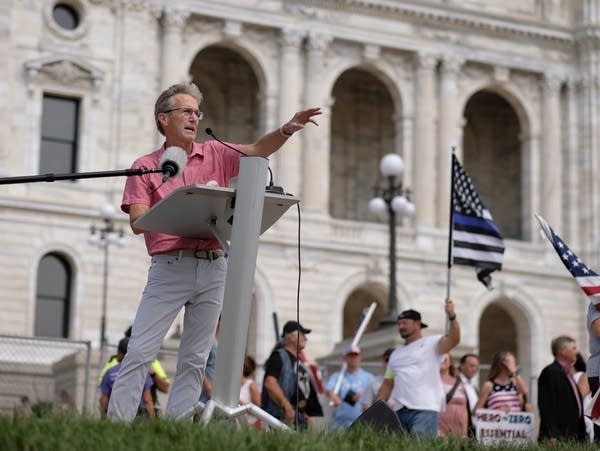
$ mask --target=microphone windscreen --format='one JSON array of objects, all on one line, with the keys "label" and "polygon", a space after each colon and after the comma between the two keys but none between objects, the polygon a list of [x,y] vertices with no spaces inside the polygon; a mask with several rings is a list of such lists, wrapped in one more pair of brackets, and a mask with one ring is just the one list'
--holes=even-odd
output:
[{"label": "microphone windscreen", "polygon": [[209,135],[212,135],[213,133],[213,132],[212,128],[208,127],[209,128],[205,128],[205,132]]},{"label": "microphone windscreen", "polygon": [[185,168],[187,161],[187,155],[185,151],[181,147],[175,146],[171,146],[167,148],[161,157],[158,166],[162,168],[163,164],[169,161],[175,163],[177,167],[177,172],[173,176],[173,177],[177,175]]}]

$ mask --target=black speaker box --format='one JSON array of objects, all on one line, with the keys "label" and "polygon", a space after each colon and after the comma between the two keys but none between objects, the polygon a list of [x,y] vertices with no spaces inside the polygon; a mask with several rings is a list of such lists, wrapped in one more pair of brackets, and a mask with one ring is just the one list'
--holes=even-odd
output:
[{"label": "black speaker box", "polygon": [[350,427],[360,426],[361,425],[370,427],[379,430],[395,433],[403,433],[404,429],[401,424],[395,412],[383,401],[379,400],[366,410],[352,423]]}]

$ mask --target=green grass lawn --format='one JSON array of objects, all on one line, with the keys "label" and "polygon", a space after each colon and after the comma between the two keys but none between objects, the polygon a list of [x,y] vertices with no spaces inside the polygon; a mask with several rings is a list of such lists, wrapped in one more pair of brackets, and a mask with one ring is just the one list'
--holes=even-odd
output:
[{"label": "green grass lawn", "polygon": [[153,422],[139,421],[129,424],[117,423],[78,416],[50,416],[21,419],[6,416],[0,418],[0,451],[23,450],[50,450],[54,451],[91,450],[158,450],[162,451],[179,450],[303,450],[344,450],[351,451],[374,450],[378,451],[403,449],[410,450],[542,449],[569,450],[598,449],[591,445],[561,444],[555,447],[545,446],[534,446],[517,448],[506,445],[495,447],[482,447],[471,441],[435,439],[420,441],[414,438],[394,436],[368,429],[353,429],[341,432],[315,432],[275,431],[265,432],[247,428],[237,429],[231,421],[213,421],[207,426],[186,422],[175,422],[163,420]]}]

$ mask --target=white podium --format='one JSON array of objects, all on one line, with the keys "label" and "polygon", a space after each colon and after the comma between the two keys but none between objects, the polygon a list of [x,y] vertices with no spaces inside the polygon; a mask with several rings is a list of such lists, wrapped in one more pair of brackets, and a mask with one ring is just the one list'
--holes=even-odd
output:
[{"label": "white podium", "polygon": [[135,227],[148,231],[166,233],[183,237],[209,239],[216,237],[223,246],[228,255],[228,269],[226,277],[220,335],[212,398],[205,405],[201,402],[179,417],[185,418],[202,411],[202,422],[208,423],[216,410],[232,420],[249,412],[274,428],[287,429],[286,425],[253,404],[239,406],[239,396],[254,280],[259,236],[272,225],[293,205],[298,203],[299,199],[293,196],[264,192],[268,161],[261,157],[241,157],[237,189],[197,185],[180,188],[159,202],[134,223]]}]

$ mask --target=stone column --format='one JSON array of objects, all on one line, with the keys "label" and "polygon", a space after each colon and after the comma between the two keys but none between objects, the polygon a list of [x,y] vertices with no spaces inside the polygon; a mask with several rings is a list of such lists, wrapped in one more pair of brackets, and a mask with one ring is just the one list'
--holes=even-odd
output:
[{"label": "stone column", "polygon": [[415,186],[413,186],[416,210],[416,226],[434,227],[436,214],[436,194],[437,184],[436,180],[435,141],[435,107],[434,103],[435,87],[435,71],[437,63],[437,57],[426,53],[416,55],[415,100],[415,146],[413,156]]},{"label": "stone column", "polygon": [[[524,153],[523,158],[523,166],[522,170],[523,178],[523,183],[521,189],[523,203],[522,208],[522,212],[536,212],[541,211],[541,195],[540,190],[535,188],[540,186],[540,176],[541,172],[540,167],[540,140],[539,131],[534,128],[529,135],[521,135],[520,138],[521,147]],[[523,239],[538,242],[542,239],[538,232],[539,228],[537,221],[532,214],[525,214],[523,217]]]},{"label": "stone column", "polygon": [[566,198],[569,212],[565,219],[565,235],[571,247],[578,248],[580,241],[580,236],[578,232],[578,222],[580,215],[580,199],[578,194],[581,186],[580,179],[581,170],[579,160],[580,149],[579,138],[579,125],[580,118],[577,111],[578,99],[578,84],[574,79],[570,79],[567,86],[567,113],[566,131],[567,135],[565,141],[567,146],[566,153],[569,159],[565,163],[566,176],[565,187],[567,194]]},{"label": "stone column", "polygon": [[457,58],[445,58],[442,63],[439,115],[439,137],[437,157],[438,163],[438,173],[437,178],[438,188],[437,192],[438,196],[436,216],[436,225],[445,230],[448,226],[450,202],[451,162],[452,146],[460,147],[459,138],[461,134],[460,128],[462,119],[457,107],[458,93],[457,76],[464,61]]},{"label": "stone column", "polygon": [[[302,131],[303,143],[303,155],[304,159],[303,174],[302,198],[303,206],[306,211],[323,214],[327,213],[329,197],[329,149],[327,145],[330,126],[330,115],[324,115],[317,118],[320,126],[315,128],[311,123]],[[332,40],[331,36],[318,33],[310,33],[308,41],[307,66],[305,82],[305,107],[321,106],[326,107],[328,102],[325,96],[321,91],[323,86],[322,81],[325,64],[325,53]]]},{"label": "stone column", "polygon": [[542,145],[540,188],[542,207],[541,213],[555,230],[562,230],[562,187],[563,183],[562,170],[561,128],[560,117],[560,91],[561,83],[559,78],[554,75],[546,75],[543,80]]},{"label": "stone column", "polygon": [[598,176],[600,165],[600,15],[600,0],[582,0],[580,20],[575,35],[579,59],[578,72],[581,78],[580,97],[580,107],[581,115],[578,128],[579,150],[580,158],[584,161],[580,168],[580,178],[579,199],[580,205],[585,206],[580,212],[579,232],[581,243],[588,245],[592,255],[596,257],[591,264],[600,264],[600,257],[597,250],[600,243],[600,180]]},{"label": "stone column", "polygon": [[[280,82],[279,105],[279,125],[288,121],[294,113],[302,108],[300,97],[302,93],[302,85],[301,81],[302,69],[300,50],[304,34],[301,30],[293,29],[283,29],[281,35]],[[289,139],[282,150],[277,154],[279,177],[278,181],[286,191],[298,196],[302,197],[301,184],[302,167],[301,160],[301,141],[300,136],[296,136]]]},{"label": "stone column", "polygon": [[413,151],[412,151],[414,144],[413,140],[414,118],[408,115],[406,116],[402,115],[395,118],[396,134],[396,141],[395,152],[402,156],[404,161],[405,169],[403,177],[403,185],[412,190],[414,178],[412,169],[413,165]]},{"label": "stone column", "polygon": [[174,8],[165,8],[162,20],[163,31],[162,36],[161,81],[161,90],[173,84],[181,81],[185,78],[180,66],[181,61],[182,31],[190,12],[186,10]]}]

